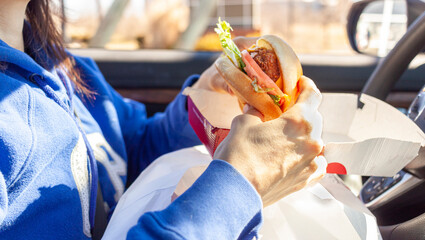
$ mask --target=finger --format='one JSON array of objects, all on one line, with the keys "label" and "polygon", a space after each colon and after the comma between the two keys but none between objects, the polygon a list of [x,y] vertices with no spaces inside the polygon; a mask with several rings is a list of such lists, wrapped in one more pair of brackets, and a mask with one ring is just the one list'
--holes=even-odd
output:
[{"label": "finger", "polygon": [[258,37],[237,37],[233,39],[233,40],[239,49],[243,50],[248,48],[254,44],[255,44],[258,39]]},{"label": "finger", "polygon": [[230,94],[231,95],[235,95],[229,86],[222,77],[218,74],[213,78],[212,77],[211,84],[211,89],[212,89],[217,92],[226,93]]},{"label": "finger", "polygon": [[234,92],[232,90],[229,86],[230,85],[226,84],[226,89],[229,94],[233,96],[234,96]]},{"label": "finger", "polygon": [[301,104],[303,103],[313,108],[314,109],[318,109],[322,99],[322,96],[320,92],[312,80],[304,76],[302,76],[299,81],[300,94],[296,103],[297,104]]},{"label": "finger", "polygon": [[313,174],[311,175],[307,181],[309,186],[315,183],[323,177],[326,173],[327,162],[324,156],[317,156],[312,162],[312,164],[316,166],[317,168]]},{"label": "finger", "polygon": [[325,146],[323,146],[322,150],[319,154],[319,156],[324,156],[324,154]]},{"label": "finger", "polygon": [[213,67],[207,70],[210,76],[210,88],[217,92],[224,92],[229,93],[229,87],[225,81],[219,73],[215,67]]},{"label": "finger", "polygon": [[231,95],[235,95],[234,94],[230,87],[219,73],[216,67],[215,66],[211,66],[208,70],[211,76],[210,86],[211,88],[212,89],[218,92],[225,92]]},{"label": "finger", "polygon": [[305,103],[299,103],[295,105],[286,112],[282,114],[280,118],[284,121],[291,119],[297,122],[298,126],[303,127],[299,129],[305,129],[305,134],[308,134],[312,141],[320,145],[320,151],[323,146],[322,136],[323,124],[323,118],[319,111],[313,107],[309,104]]},{"label": "finger", "polygon": [[320,104],[322,97],[320,92],[315,85],[312,80],[304,76],[302,76],[299,81],[300,93],[297,103],[288,111],[298,111],[305,120],[310,124],[311,128],[310,137],[320,145],[323,146],[323,142],[321,138],[323,126],[323,120],[322,115],[318,112],[318,108]]},{"label": "finger", "polygon": [[311,125],[312,126],[310,134],[310,138],[318,143],[321,147],[322,150],[323,146],[322,134],[323,126],[323,120],[322,115],[317,111],[315,111],[311,114],[304,114],[304,115],[306,119]]}]

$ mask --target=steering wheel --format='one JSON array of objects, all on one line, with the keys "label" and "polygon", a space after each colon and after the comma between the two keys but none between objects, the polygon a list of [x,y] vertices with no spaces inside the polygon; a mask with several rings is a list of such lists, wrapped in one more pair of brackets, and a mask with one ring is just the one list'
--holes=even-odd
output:
[{"label": "steering wheel", "polygon": [[[406,33],[384,59],[382,59],[368,80],[361,92],[375,97],[384,101],[396,83],[407,68],[409,64],[417,54],[423,50],[425,45],[425,11],[411,24]],[[380,227],[381,233],[384,239],[422,239],[425,235],[425,213],[424,213],[408,221],[396,225]],[[425,163],[421,162],[419,165],[421,169],[425,169]],[[425,176],[420,177],[425,178]]]},{"label": "steering wheel", "polygon": [[407,68],[409,64],[413,59],[425,46],[425,11],[412,23],[405,34],[388,54],[378,65],[370,77],[361,92],[385,101],[391,90],[396,83]]}]

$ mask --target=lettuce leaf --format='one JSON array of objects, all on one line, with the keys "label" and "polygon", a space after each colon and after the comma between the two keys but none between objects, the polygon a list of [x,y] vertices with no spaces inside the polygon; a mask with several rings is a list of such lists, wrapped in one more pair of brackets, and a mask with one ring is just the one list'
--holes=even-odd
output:
[{"label": "lettuce leaf", "polygon": [[225,54],[226,54],[229,59],[233,62],[233,64],[243,71],[244,71],[245,63],[243,62],[241,53],[235,43],[232,41],[231,36],[230,30],[234,31],[233,30],[229,23],[225,21],[221,21],[220,17],[217,24],[217,28],[214,29],[215,31],[219,36],[220,42]]},{"label": "lettuce leaf", "polygon": [[281,104],[281,98],[283,98],[277,95],[268,94],[272,99],[276,105],[278,105],[280,108]]},{"label": "lettuce leaf", "polygon": [[254,77],[254,79],[251,83],[251,84],[253,87],[255,92],[260,93],[265,93],[275,90],[272,88],[265,88],[263,89],[262,87],[258,85],[257,78]]}]

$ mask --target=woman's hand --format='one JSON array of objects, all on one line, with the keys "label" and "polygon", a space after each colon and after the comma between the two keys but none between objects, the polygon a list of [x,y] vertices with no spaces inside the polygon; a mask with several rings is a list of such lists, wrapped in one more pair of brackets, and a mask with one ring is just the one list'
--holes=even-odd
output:
[{"label": "woman's hand", "polygon": [[[212,91],[224,93],[228,93],[233,94],[227,84],[218,72],[214,64],[207,69],[202,73],[199,79],[193,86],[193,88],[197,88],[204,89]],[[245,49],[249,47],[254,44],[257,39],[258,38],[237,37],[233,39],[235,43],[239,49]]]},{"label": "woman's hand", "polygon": [[269,205],[291,193],[301,189],[309,183],[310,177],[318,167],[314,159],[322,152],[323,144],[321,139],[322,125],[322,117],[318,111],[318,107],[321,101],[321,95],[311,79],[302,76],[299,83],[301,93],[296,104],[278,118],[267,122],[261,122],[261,114],[248,106],[244,110],[245,114],[238,116],[233,120],[230,133],[217,149],[213,158],[224,160],[231,164],[251,182],[263,199],[264,206]]}]

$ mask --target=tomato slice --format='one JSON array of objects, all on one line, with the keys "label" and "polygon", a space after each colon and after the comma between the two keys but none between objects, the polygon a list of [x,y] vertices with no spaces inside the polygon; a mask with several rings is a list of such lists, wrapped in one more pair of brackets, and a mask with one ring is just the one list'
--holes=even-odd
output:
[{"label": "tomato slice", "polygon": [[272,95],[283,96],[284,94],[282,91],[270,77],[262,71],[258,64],[255,61],[248,52],[249,51],[244,50],[243,52],[242,50],[242,59],[246,65],[244,69],[248,75],[251,79],[257,79],[257,83],[261,88],[266,89],[274,89],[267,92],[267,93]]}]

